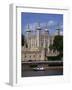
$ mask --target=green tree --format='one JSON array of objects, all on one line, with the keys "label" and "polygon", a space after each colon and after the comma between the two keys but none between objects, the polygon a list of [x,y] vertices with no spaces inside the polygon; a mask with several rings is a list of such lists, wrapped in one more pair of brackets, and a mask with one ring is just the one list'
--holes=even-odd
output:
[{"label": "green tree", "polygon": [[21,45],[24,46],[25,42],[25,38],[23,34],[21,36]]},{"label": "green tree", "polygon": [[28,47],[27,42],[24,35],[22,33],[21,38],[21,45],[24,46],[25,44],[26,48]]},{"label": "green tree", "polygon": [[59,35],[55,36],[52,46],[51,44],[49,48],[51,49],[49,50],[58,51],[59,52],[59,56],[62,57],[63,57],[63,36]]}]

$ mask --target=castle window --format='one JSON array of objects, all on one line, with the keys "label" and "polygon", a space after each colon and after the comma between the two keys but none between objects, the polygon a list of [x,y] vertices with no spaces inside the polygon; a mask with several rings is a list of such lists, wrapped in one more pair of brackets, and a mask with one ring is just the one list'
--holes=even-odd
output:
[{"label": "castle window", "polygon": [[30,57],[31,59],[31,56]]},{"label": "castle window", "polygon": [[25,57],[26,59],[26,54]]},{"label": "castle window", "polygon": [[43,41],[41,44],[42,48],[43,46]]},{"label": "castle window", "polygon": [[32,56],[35,57],[35,56],[36,55]]}]

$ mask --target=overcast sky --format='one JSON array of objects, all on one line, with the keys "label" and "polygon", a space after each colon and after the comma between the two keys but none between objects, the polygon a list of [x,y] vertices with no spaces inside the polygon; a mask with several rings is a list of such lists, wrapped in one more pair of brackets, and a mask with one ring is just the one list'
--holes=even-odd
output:
[{"label": "overcast sky", "polygon": [[56,33],[56,28],[59,23],[59,27],[61,28],[61,32],[63,32],[63,15],[61,14],[50,14],[46,13],[48,14],[40,13],[28,13],[22,12],[21,15],[21,25],[22,33],[25,33],[26,31],[27,26],[29,23],[30,26],[31,31],[32,30],[36,30],[35,29],[37,25],[37,23],[41,23],[40,24],[43,29],[46,25],[46,23],[49,30],[50,33]]}]

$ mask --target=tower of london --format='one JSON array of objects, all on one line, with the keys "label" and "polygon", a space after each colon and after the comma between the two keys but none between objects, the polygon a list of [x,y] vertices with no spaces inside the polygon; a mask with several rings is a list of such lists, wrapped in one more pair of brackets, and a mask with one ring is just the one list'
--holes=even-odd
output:
[{"label": "tower of london", "polygon": [[[45,25],[47,26],[43,28],[39,25],[41,24],[38,24],[35,29],[36,30],[31,30],[28,24],[28,26],[27,26],[25,38],[26,39],[26,43],[23,47],[22,45],[21,51],[22,53],[21,58],[22,56],[22,61],[38,61],[36,60],[41,61],[39,60],[43,61],[48,59],[46,58],[49,56],[54,56],[58,54],[58,52],[53,52],[52,49],[51,51],[49,47],[52,43],[53,45],[53,42],[55,35],[51,35],[49,32],[47,25]],[[26,46],[27,43],[27,48]]]}]

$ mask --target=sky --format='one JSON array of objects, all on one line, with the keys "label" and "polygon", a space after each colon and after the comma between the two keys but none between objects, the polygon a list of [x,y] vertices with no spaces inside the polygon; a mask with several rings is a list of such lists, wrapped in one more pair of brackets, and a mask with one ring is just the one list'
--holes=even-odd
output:
[{"label": "sky", "polygon": [[46,27],[46,24],[50,33],[55,33],[56,31],[57,26],[59,25],[60,28],[62,33],[63,33],[63,14],[52,14],[48,13],[50,14],[46,13],[32,13],[22,12],[21,15],[21,28],[23,35],[26,31],[28,23],[29,25],[31,30],[35,30],[36,27],[39,22],[41,24],[39,25],[43,28]]}]

